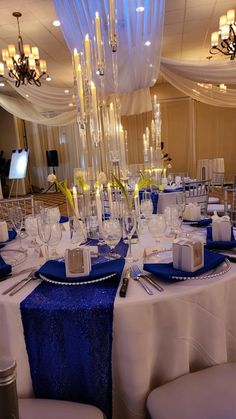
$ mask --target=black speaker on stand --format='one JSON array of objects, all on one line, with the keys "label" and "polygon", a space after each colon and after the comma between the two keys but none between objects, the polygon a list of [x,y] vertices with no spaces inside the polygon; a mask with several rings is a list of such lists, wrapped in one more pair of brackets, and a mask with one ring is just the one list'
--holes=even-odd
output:
[{"label": "black speaker on stand", "polygon": [[[53,174],[55,175],[56,172],[55,167],[59,167],[58,154],[57,150],[46,150],[47,166],[53,168]],[[50,190],[54,188],[56,193],[58,191],[55,182],[51,184],[44,193],[46,193]]]}]

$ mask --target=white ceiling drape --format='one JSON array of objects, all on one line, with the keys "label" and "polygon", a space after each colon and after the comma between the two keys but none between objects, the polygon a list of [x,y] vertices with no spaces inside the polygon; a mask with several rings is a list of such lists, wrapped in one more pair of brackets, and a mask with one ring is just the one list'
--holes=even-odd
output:
[{"label": "white ceiling drape", "polygon": [[65,112],[55,116],[48,114],[48,116],[45,116],[34,108],[34,106],[24,99],[20,98],[15,98],[5,95],[0,95],[0,105],[7,111],[17,117],[24,120],[41,124],[49,126],[64,126],[73,124],[77,119],[77,111],[73,111]]},{"label": "white ceiling drape", "polygon": [[[214,83],[229,83],[229,79],[233,85],[236,81],[236,63],[233,61],[221,62],[220,64],[216,62],[207,63],[207,64],[195,61],[188,62],[182,61],[175,61],[163,58],[161,60],[161,73],[168,82],[176,88],[188,96],[200,102],[215,106],[224,107],[236,107],[236,89],[227,87],[227,90],[220,89],[220,86],[214,85]],[[227,73],[229,78],[227,80]]]},{"label": "white ceiling drape", "polygon": [[174,60],[167,58],[161,57],[161,69],[162,73],[166,69],[175,74],[182,77],[190,80],[195,81],[206,83],[214,83],[216,84],[221,83],[236,84],[236,61],[229,59],[221,61],[215,61],[213,57],[211,61],[196,61]]},{"label": "white ceiling drape", "polygon": [[[53,0],[57,15],[61,23],[62,32],[69,48],[72,54],[74,47],[80,52],[83,48],[84,37],[88,33],[94,44],[95,29],[94,24],[95,12],[98,11],[101,19],[101,29],[105,52],[105,66],[104,85],[106,94],[110,94],[115,92],[122,93],[130,92],[144,88],[148,88],[154,84],[159,73],[164,15],[164,0],[143,0],[141,5],[145,7],[143,13],[137,13],[136,9],[140,4],[140,0],[116,0],[115,3],[117,9],[119,44],[117,53],[112,53],[108,42],[109,38],[108,26],[109,0]],[[117,55],[118,73],[118,85],[117,90],[114,84],[112,59]],[[145,45],[146,40],[151,42],[150,46]],[[95,81],[97,77],[94,70],[93,78]]]}]

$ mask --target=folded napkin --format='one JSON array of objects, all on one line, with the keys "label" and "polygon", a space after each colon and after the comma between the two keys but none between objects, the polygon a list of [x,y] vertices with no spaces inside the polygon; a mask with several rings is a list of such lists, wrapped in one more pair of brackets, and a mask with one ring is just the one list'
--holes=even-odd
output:
[{"label": "folded napkin", "polygon": [[231,241],[213,241],[212,238],[212,227],[208,227],[207,230],[207,236],[206,247],[209,249],[226,249],[224,250],[235,248],[236,246],[236,242],[233,231],[233,227],[231,230]]},{"label": "folded napkin", "polygon": [[0,257],[0,279],[5,277],[6,276],[11,273],[12,268],[11,265],[5,263],[5,262],[1,256]]},{"label": "folded napkin", "polygon": [[164,264],[166,263],[160,263],[144,264],[143,269],[153,274],[158,277],[165,279],[172,279],[173,276],[182,277],[193,277],[204,274],[219,265],[225,260],[225,256],[223,255],[212,252],[204,248],[204,267],[194,272],[188,272],[173,268],[173,263]]},{"label": "folded napkin", "polygon": [[121,258],[121,259],[114,260],[98,264],[93,265],[90,275],[85,277],[69,278],[66,277],[65,267],[65,263],[53,260],[48,261],[37,271],[36,276],[43,275],[50,279],[54,280],[58,282],[85,282],[95,280],[115,273],[121,275],[125,264],[125,260]]},{"label": "folded napkin", "polygon": [[15,230],[9,230],[8,232],[9,238],[8,240],[4,242],[0,242],[2,244],[4,244],[10,241],[14,240],[17,234]]},{"label": "folded napkin", "polygon": [[60,223],[65,223],[69,221],[67,220],[69,220],[67,216],[61,216],[59,222]]},{"label": "folded napkin", "polygon": [[178,192],[182,192],[183,190],[183,188],[181,187],[167,187],[162,191],[165,193]]},{"label": "folded napkin", "polygon": [[185,220],[184,218],[183,222],[192,225],[190,226],[199,227],[206,227],[210,224],[212,223],[212,219],[210,218],[205,218],[207,219],[202,219],[197,221]]}]

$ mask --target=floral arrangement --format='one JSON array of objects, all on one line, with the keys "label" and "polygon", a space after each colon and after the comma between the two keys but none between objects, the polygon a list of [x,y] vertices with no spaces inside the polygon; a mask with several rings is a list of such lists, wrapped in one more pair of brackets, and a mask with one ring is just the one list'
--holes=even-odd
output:
[{"label": "floral arrangement", "polygon": [[77,184],[81,187],[82,191],[87,191],[89,189],[89,185],[87,183],[84,178],[83,172],[81,171],[77,171],[75,175],[75,180]]},{"label": "floral arrangement", "polygon": [[134,197],[136,197],[140,190],[153,186],[157,186],[155,182],[152,179],[150,174],[144,174],[141,172],[139,178],[137,182],[137,186],[134,191],[131,192],[133,193],[129,193],[128,191],[121,181],[114,175],[113,176],[113,187],[118,187],[121,191],[122,192],[127,203],[128,208],[131,209],[132,205],[132,201]]},{"label": "floral arrangement", "polygon": [[75,213],[75,211],[74,202],[72,193],[70,189],[67,185],[67,180],[64,180],[59,182],[54,174],[50,174],[49,176],[48,174],[48,181],[51,183],[55,183],[57,187],[60,191],[66,198],[68,201],[70,206]]}]

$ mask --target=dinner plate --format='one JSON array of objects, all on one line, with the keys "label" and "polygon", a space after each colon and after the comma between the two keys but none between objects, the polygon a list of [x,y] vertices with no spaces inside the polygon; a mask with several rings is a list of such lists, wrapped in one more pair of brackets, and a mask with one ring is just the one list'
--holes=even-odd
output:
[{"label": "dinner plate", "polygon": [[201,280],[213,278],[224,275],[225,274],[231,269],[231,265],[230,261],[226,258],[224,262],[223,262],[215,268],[211,270],[207,273],[200,275],[199,275],[188,277],[182,276],[184,277],[178,276],[172,276],[172,279],[177,280],[181,280],[179,281],[190,279],[196,279]]},{"label": "dinner plate", "polygon": [[4,248],[0,250],[0,253],[5,263],[9,264],[13,267],[18,265],[25,261],[27,256],[27,252],[23,250],[11,249]]}]

